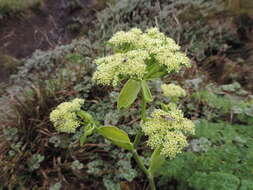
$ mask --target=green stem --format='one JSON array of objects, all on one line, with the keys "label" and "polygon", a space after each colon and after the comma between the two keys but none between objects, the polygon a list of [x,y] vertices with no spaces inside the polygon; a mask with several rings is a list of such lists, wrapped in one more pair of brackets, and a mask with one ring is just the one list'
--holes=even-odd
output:
[{"label": "green stem", "polygon": [[149,182],[151,190],[156,190],[155,182],[154,181],[154,177],[150,174],[148,177]]},{"label": "green stem", "polygon": [[141,106],[141,120],[144,121],[146,120],[146,109],[147,103],[143,96],[142,95]]},{"label": "green stem", "polygon": [[[146,107],[147,103],[143,96],[142,95],[141,104],[141,120],[143,123],[146,119]],[[134,140],[134,147],[135,149],[138,145],[142,137],[143,133],[141,128],[140,128]]]},{"label": "green stem", "polygon": [[149,176],[149,172],[148,171],[144,165],[138,154],[136,150],[134,150],[132,151],[133,155],[133,156],[138,166],[145,174],[145,175]]},{"label": "green stem", "polygon": [[138,131],[136,137],[135,135],[134,143],[133,144],[134,148],[138,148],[137,147],[141,139],[143,134],[142,129],[138,129],[140,130]]},{"label": "green stem", "polygon": [[[132,151],[133,155],[134,158],[139,168],[144,172],[148,179],[150,187],[151,190],[156,190],[155,184],[154,182],[154,178],[147,168],[144,166],[143,162],[138,154],[136,149],[143,135],[143,132],[141,128],[140,128],[136,136],[135,137],[133,145],[134,146],[134,150]],[[142,96],[141,103],[141,121],[144,122],[146,121],[146,109],[147,103],[144,97],[145,96]]]},{"label": "green stem", "polygon": [[155,184],[154,182],[154,178],[144,165],[143,162],[135,149],[132,151],[133,155],[133,156],[139,168],[144,172],[148,179],[150,185],[150,189],[152,190],[156,190]]}]

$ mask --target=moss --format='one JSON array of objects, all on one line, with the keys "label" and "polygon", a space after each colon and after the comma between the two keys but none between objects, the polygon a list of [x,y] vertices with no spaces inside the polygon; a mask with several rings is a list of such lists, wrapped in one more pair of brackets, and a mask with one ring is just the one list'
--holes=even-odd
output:
[{"label": "moss", "polygon": [[0,3],[0,13],[5,14],[12,12],[24,11],[25,10],[31,8],[39,7],[42,3],[42,0],[1,0]]},{"label": "moss", "polygon": [[3,72],[8,75],[9,74],[10,74],[14,73],[17,69],[18,66],[20,66],[21,62],[16,59],[15,58],[8,55],[0,54],[0,63],[2,70],[1,68],[1,72]]}]

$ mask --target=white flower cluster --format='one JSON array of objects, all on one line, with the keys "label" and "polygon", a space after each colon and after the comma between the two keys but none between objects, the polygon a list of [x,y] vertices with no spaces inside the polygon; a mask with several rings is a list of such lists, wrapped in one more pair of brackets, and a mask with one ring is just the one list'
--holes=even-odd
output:
[{"label": "white flower cluster", "polygon": [[60,132],[73,133],[77,130],[76,129],[80,124],[80,120],[78,119],[77,112],[81,111],[81,107],[84,102],[84,100],[82,99],[78,99],[76,98],[70,102],[66,102],[62,103],[56,107],[56,109],[51,112],[50,115],[50,120],[53,124],[53,125],[56,129],[56,130]]},{"label": "white flower cluster", "polygon": [[157,67],[156,72],[163,71],[165,70],[169,73],[175,71],[175,72],[179,71],[182,66],[190,66],[189,60],[184,53],[180,52],[180,46],[177,45],[173,39],[167,37],[156,28],[152,28],[147,30],[143,33],[140,29],[134,28],[127,32],[120,31],[116,33],[109,41],[108,43],[112,46],[116,53],[112,55],[102,58],[95,60],[95,62],[98,66],[93,78],[99,84],[108,85],[112,84],[115,85],[123,79],[130,78],[134,78],[142,80],[152,71],[148,70],[155,65]]},{"label": "white flower cluster", "polygon": [[182,152],[183,148],[187,146],[187,135],[195,133],[195,127],[192,121],[188,119],[183,117],[183,112],[175,107],[172,107],[170,111],[168,112],[158,109],[154,110],[150,118],[148,118],[146,122],[142,124],[142,128],[144,132],[148,137],[148,144],[152,149],[161,148],[161,154],[165,156],[170,158],[174,158],[177,154]]},{"label": "white flower cluster", "polygon": [[93,78],[98,82],[96,83],[108,85],[112,83],[114,87],[115,86],[116,86],[119,81],[123,79],[123,77],[135,78],[140,79],[138,78],[143,78],[145,73],[146,73],[146,65],[145,60],[147,60],[149,56],[149,55],[146,51],[140,50],[134,50],[123,54],[121,53],[117,53],[113,55],[102,58],[97,59],[95,62],[98,66],[97,71],[94,73]]}]

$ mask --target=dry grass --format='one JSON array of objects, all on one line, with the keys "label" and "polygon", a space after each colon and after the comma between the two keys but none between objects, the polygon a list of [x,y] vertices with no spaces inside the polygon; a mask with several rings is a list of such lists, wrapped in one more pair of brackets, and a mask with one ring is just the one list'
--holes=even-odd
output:
[{"label": "dry grass", "polygon": [[[72,159],[68,151],[59,148],[55,148],[49,141],[50,138],[56,135],[56,134],[49,121],[48,115],[54,107],[65,100],[75,96],[77,92],[73,88],[75,84],[80,82],[85,74],[78,63],[72,64],[68,63],[64,69],[58,72],[54,78],[37,82],[30,86],[29,90],[25,89],[23,93],[13,98],[8,102],[11,107],[11,114],[8,114],[3,121],[0,121],[1,130],[0,133],[0,167],[2,171],[0,174],[0,183],[9,189],[14,189],[22,187],[21,189],[30,189],[31,187],[45,189],[49,189],[49,186],[56,182],[54,181],[63,176],[62,172],[57,170],[58,166],[53,167],[57,158],[61,158],[72,163]],[[31,170],[29,166],[33,156],[38,154],[44,156],[44,163],[39,170]],[[65,175],[73,175],[69,166]],[[8,131],[8,135],[6,135],[6,131]]]},{"label": "dry grass", "polygon": [[[53,132],[49,127],[48,129],[49,124],[48,117],[50,110],[66,96],[61,93],[66,90],[66,87],[62,88],[61,81],[51,81],[52,86],[49,88],[42,83],[38,85],[32,87],[30,91],[23,94],[21,98],[17,97],[10,101],[12,108],[12,113],[5,122],[6,123],[1,123],[4,129],[13,128],[17,128],[17,133],[15,136],[16,140],[6,141],[4,138],[1,144],[2,150],[0,153],[1,157],[0,167],[4,169],[4,173],[0,174],[0,182],[2,179],[4,183],[11,189],[18,185],[19,187],[21,181],[19,177],[20,174],[25,176],[29,172],[29,168],[25,166],[34,153],[44,154],[46,143],[49,137],[53,136]],[[11,147],[15,146],[18,142],[22,143],[22,148],[16,152],[14,156],[7,156],[12,149]],[[31,185],[29,181],[28,184],[23,185]],[[37,177],[40,179],[41,174]]]}]

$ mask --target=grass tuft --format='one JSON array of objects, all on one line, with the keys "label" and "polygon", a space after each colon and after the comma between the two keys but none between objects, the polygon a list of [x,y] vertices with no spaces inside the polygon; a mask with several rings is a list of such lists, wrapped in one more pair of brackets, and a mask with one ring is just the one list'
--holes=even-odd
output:
[{"label": "grass tuft", "polygon": [[[87,67],[81,62],[67,55],[67,59],[63,58],[61,61],[66,63],[65,67],[57,71],[54,76],[47,80],[40,80],[33,83],[21,93],[9,100],[11,111],[0,123],[1,127],[0,138],[0,167],[3,171],[0,175],[0,183],[9,189],[14,189],[18,188],[25,189],[36,188],[49,189],[56,181],[64,175],[73,175],[69,166],[74,161],[69,152],[65,150],[70,144],[72,139],[64,135],[57,137],[58,134],[51,125],[49,121],[49,113],[53,110],[55,106],[62,102],[75,96],[81,89],[77,89],[76,84],[84,81],[87,76]],[[56,172],[53,165],[56,159],[66,160],[68,163],[65,169],[70,171],[64,174],[60,171]],[[59,169],[66,166],[60,165],[55,167]],[[89,94],[89,87],[86,87],[86,93]],[[56,144],[61,141],[61,145]]]}]

